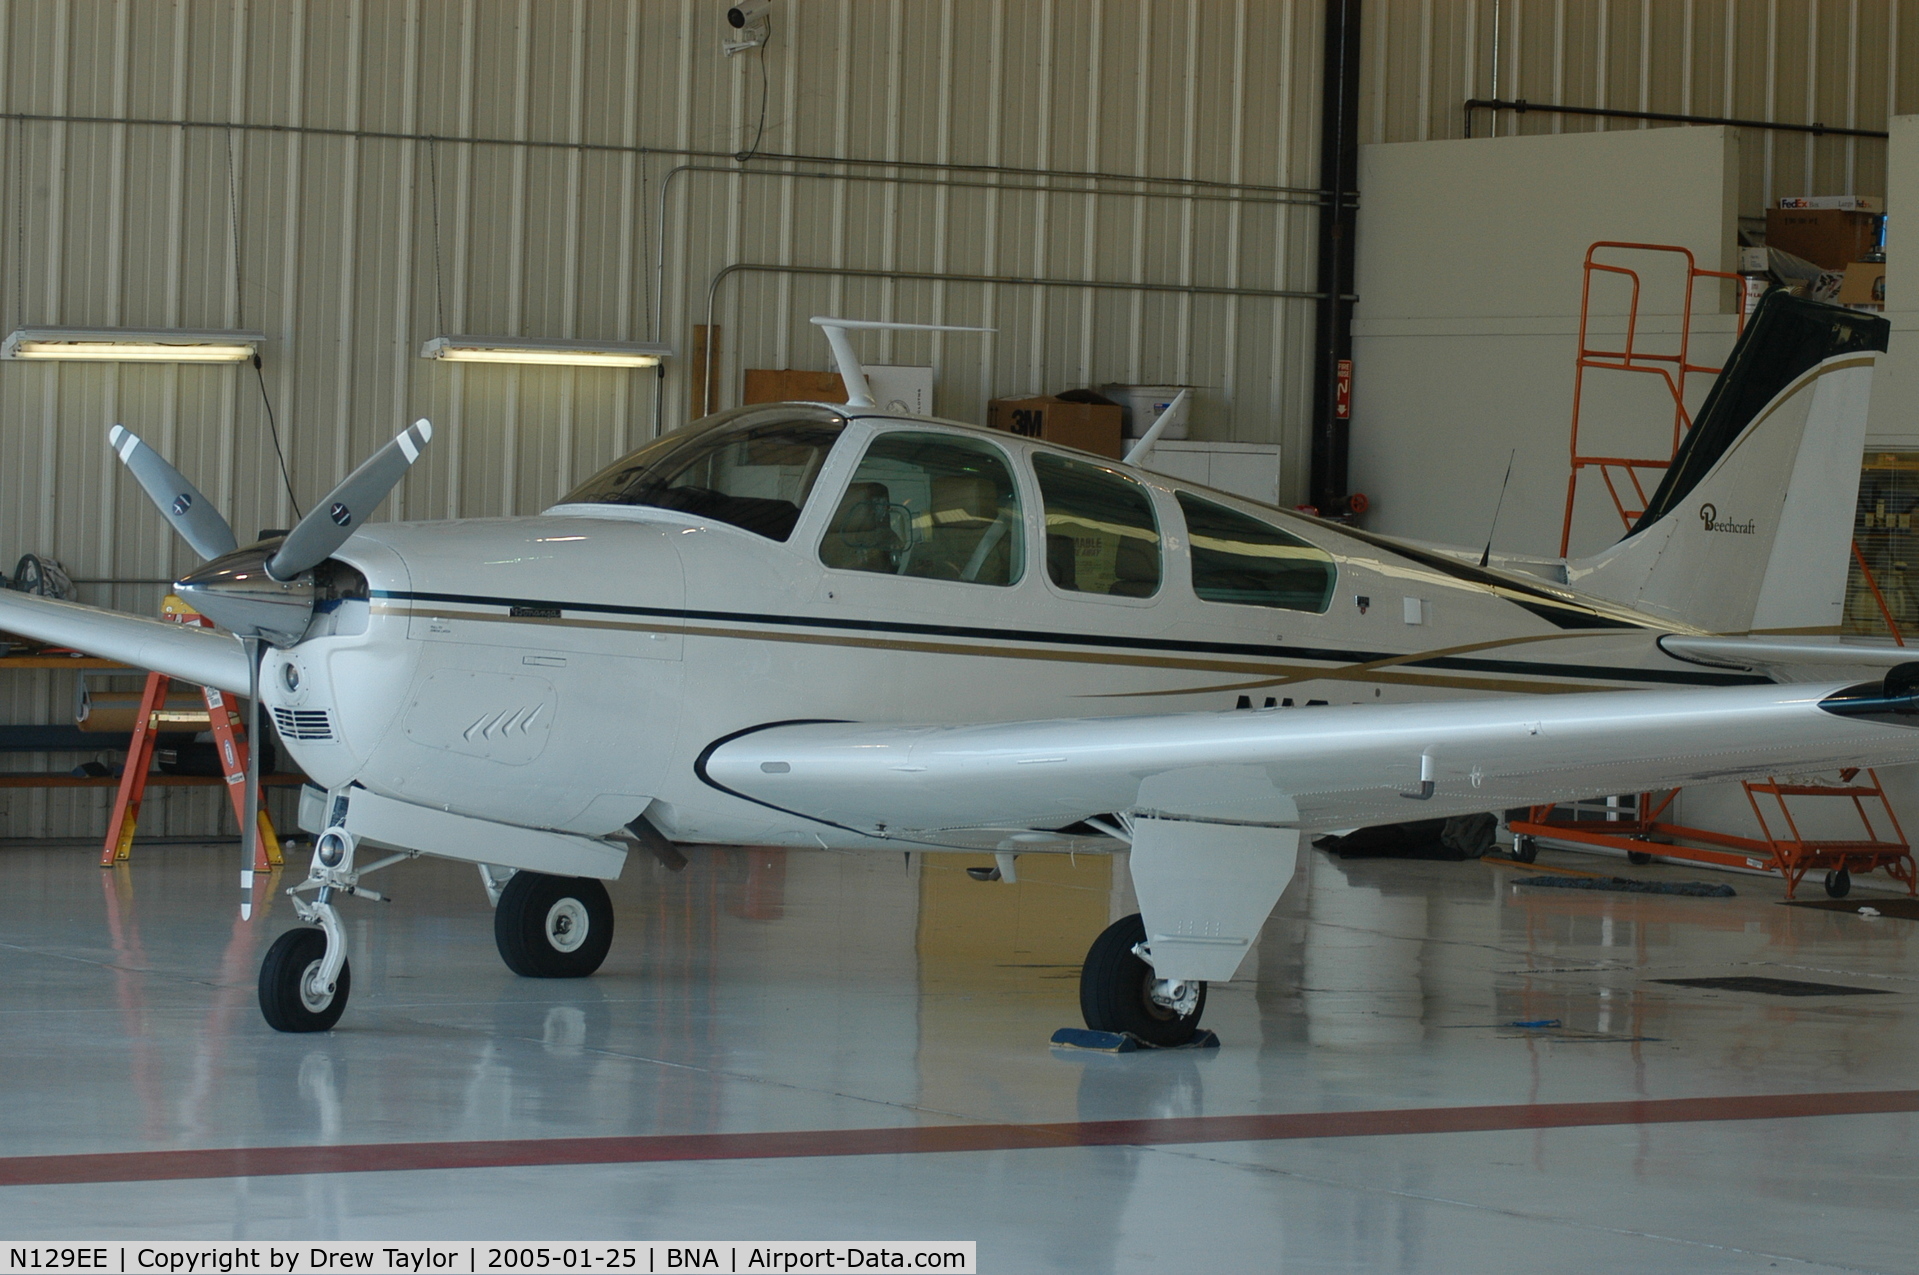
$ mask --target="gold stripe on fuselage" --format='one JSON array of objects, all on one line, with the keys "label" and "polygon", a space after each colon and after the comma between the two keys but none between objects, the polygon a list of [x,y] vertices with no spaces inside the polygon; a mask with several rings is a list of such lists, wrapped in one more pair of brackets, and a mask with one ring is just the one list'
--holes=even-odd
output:
[{"label": "gold stripe on fuselage", "polygon": [[[1344,680],[1369,684],[1511,693],[1565,694],[1622,688],[1588,682],[1388,671],[1393,666],[1493,647],[1587,635],[1569,633],[1537,635],[1403,654],[1369,662],[1328,667],[1269,660],[1137,655],[1111,651],[1081,651],[1029,646],[984,645],[745,628],[725,628],[678,623],[522,616],[374,603],[374,613],[412,618],[704,637],[916,653],[1252,675],[1261,679],[1252,683],[1149,692],[1114,692],[1097,698],[1214,693],[1324,680]],[[1632,669],[1619,669],[1618,682],[1635,684]]]}]

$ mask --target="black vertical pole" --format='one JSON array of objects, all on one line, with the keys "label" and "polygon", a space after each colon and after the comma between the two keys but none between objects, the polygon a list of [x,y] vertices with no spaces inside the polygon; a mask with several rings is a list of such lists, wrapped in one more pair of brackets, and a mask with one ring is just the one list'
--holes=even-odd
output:
[{"label": "black vertical pole", "polygon": [[1325,14],[1320,186],[1326,193],[1320,221],[1317,291],[1327,294],[1318,302],[1314,371],[1314,397],[1310,484],[1311,500],[1325,516],[1348,513],[1348,447],[1352,344],[1351,331],[1355,263],[1361,0],[1327,0]]}]

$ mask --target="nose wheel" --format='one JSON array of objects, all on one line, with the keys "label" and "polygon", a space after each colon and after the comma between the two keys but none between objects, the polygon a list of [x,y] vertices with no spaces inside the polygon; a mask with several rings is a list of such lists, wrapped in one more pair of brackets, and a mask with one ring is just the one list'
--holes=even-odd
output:
[{"label": "nose wheel", "polygon": [[1147,941],[1142,916],[1134,914],[1111,924],[1092,944],[1083,967],[1080,985],[1081,1011],[1088,1027],[1099,1032],[1128,1033],[1153,1046],[1172,1047],[1190,1043],[1197,1033],[1206,998],[1205,982],[1161,979],[1140,953]]},{"label": "nose wheel", "polygon": [[282,934],[270,947],[259,971],[258,992],[260,1007],[268,1024],[277,1031],[293,1033],[326,1031],[334,1026],[343,1014],[350,992],[350,970],[343,954],[336,974],[329,975],[326,962],[327,936],[322,928],[298,928]]},{"label": "nose wheel", "polygon": [[613,909],[603,883],[593,878],[572,878],[522,871],[514,873],[500,892],[495,913],[495,938],[503,962],[517,975],[540,978],[580,978],[595,973],[609,952],[613,934]]}]

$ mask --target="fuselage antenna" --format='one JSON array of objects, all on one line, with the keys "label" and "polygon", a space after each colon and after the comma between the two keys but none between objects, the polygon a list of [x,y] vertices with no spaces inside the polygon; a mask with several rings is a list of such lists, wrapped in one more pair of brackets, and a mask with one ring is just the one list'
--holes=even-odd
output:
[{"label": "fuselage antenna", "polygon": [[983,332],[996,332],[994,328],[847,319],[824,316],[814,316],[809,320],[824,331],[847,394],[847,405],[851,407],[876,407],[861,363],[847,334],[851,330],[869,330]]},{"label": "fuselage antenna", "polygon": [[1478,565],[1483,568],[1488,566],[1493,538],[1511,474],[1516,451],[1515,447],[1509,455],[1509,463],[1502,482],[1488,534],[1488,538]]}]

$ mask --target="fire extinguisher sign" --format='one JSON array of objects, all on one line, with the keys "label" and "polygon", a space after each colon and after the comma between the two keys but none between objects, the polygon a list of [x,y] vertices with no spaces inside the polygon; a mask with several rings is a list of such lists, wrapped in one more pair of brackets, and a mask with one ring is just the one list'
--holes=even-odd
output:
[{"label": "fire extinguisher sign", "polygon": [[1350,419],[1353,366],[1352,359],[1339,359],[1337,363],[1335,405],[1336,418]]}]

